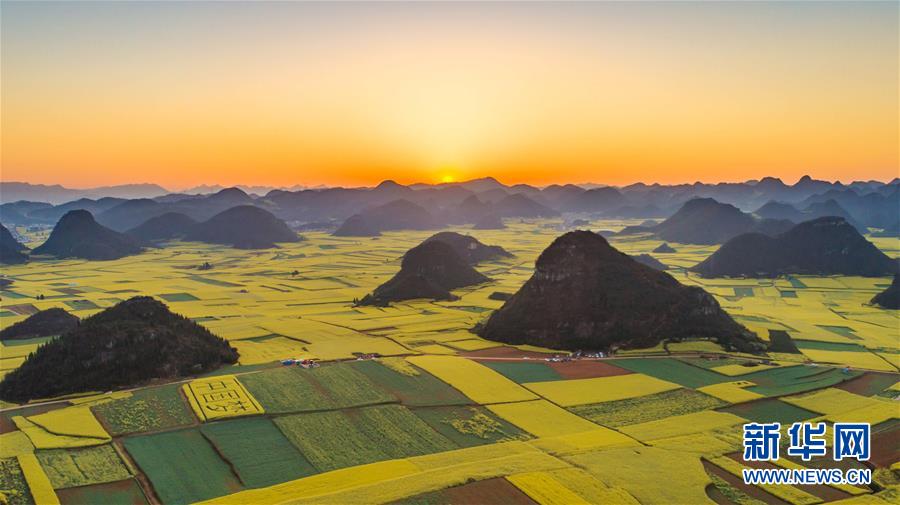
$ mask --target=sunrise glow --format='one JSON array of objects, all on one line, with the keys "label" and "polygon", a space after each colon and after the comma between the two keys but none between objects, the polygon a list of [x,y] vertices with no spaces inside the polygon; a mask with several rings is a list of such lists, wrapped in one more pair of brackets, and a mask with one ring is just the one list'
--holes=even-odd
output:
[{"label": "sunrise glow", "polygon": [[898,172],[898,4],[893,2],[429,3],[184,2],[4,3],[2,21],[2,179],[61,184],[77,187],[152,181],[176,189],[202,183],[295,185],[372,185],[387,177],[405,183],[435,181],[434,167],[451,163],[461,171],[436,177],[460,180],[490,175],[509,183],[602,182],[608,183],[742,180],[772,175],[792,181],[807,173],[824,179],[892,179]]}]

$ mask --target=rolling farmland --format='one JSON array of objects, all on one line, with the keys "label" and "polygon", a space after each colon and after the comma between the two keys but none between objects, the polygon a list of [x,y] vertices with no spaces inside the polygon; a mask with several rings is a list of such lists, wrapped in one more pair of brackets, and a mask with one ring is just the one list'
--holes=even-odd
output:
[{"label": "rolling farmland", "polygon": [[[352,304],[395,273],[402,253],[428,236],[429,232],[386,232],[376,240],[305,233],[307,240],[266,251],[241,250],[196,243],[178,243],[102,264],[78,260],[49,260],[8,267],[4,273],[16,282],[2,293],[3,298],[40,309],[65,306],[82,318],[135,294],[150,294],[224,338],[242,354],[236,365],[179,383],[147,385],[134,390],[46,400],[24,407],[4,403],[0,419],[0,490],[11,505],[56,499],[61,503],[121,502],[150,504],[296,502],[458,503],[474,496],[512,503],[704,503],[725,495],[798,505],[832,501],[803,489],[736,488],[730,479],[740,465],[728,456],[741,449],[740,425],[750,421],[861,420],[874,423],[885,440],[895,440],[900,426],[893,387],[898,381],[897,314],[864,304],[891,280],[843,277],[780,279],[703,279],[682,270],[709,255],[716,247],[674,244],[678,252],[660,256],[678,281],[706,288],[732,316],[767,341],[770,330],[788,332],[800,353],[770,353],[768,365],[746,355],[728,353],[712,341],[673,342],[650,349],[630,349],[610,358],[548,363],[553,350],[488,342],[467,331],[503,303],[489,297],[494,291],[513,292],[530,276],[536,256],[560,233],[548,221],[511,223],[506,230],[468,231],[486,243],[501,245],[515,255],[476,265],[493,283],[458,290],[454,301],[411,300],[384,307],[359,307]],[[14,369],[46,339],[0,344],[1,374]],[[880,488],[863,488],[861,498],[880,505],[891,488],[889,444],[880,444]],[[651,252],[660,242],[639,235],[610,239],[616,247],[630,254]],[[319,367],[281,366],[285,358],[318,359]],[[615,230],[638,221],[595,221],[591,227]],[[11,311],[0,318],[3,328],[26,317]],[[215,267],[199,273],[195,266],[206,261]]]}]

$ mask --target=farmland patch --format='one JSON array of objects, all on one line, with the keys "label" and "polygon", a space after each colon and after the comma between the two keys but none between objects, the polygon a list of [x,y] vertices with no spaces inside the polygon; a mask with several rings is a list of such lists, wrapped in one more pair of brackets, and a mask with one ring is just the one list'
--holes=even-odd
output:
[{"label": "farmland patch", "polygon": [[[378,386],[391,393],[399,399],[404,405],[413,406],[463,405],[473,402],[458,391],[429,373],[410,364],[402,358],[393,358],[392,366],[387,366],[381,361],[368,360],[353,363],[351,366],[362,373]],[[406,368],[399,369],[399,363],[404,363]]]},{"label": "farmland patch", "polygon": [[196,502],[239,491],[242,487],[240,482],[225,462],[220,458],[207,440],[195,428],[171,432],[126,438],[124,444],[128,452],[153,485],[156,493],[165,505],[178,505]]},{"label": "farmland patch", "polygon": [[778,399],[763,399],[761,400],[735,405],[725,407],[719,410],[724,412],[728,412],[744,418],[750,421],[763,423],[778,422],[784,425],[817,417],[817,413],[784,402]]},{"label": "farmland patch", "polygon": [[112,435],[116,436],[129,433],[138,433],[185,426],[194,422],[194,418],[181,396],[178,385],[173,384],[160,387],[143,389],[134,391],[130,397],[115,400],[97,405],[92,407],[93,412]]},{"label": "farmland patch", "polygon": [[635,359],[613,359],[613,364],[623,368],[687,387],[696,388],[728,380],[728,378],[714,372],[691,365],[674,358]]},{"label": "farmland patch", "polygon": [[84,448],[38,451],[36,455],[55,489],[103,483],[126,479],[132,476],[119,456],[110,444],[100,446]]},{"label": "farmland patch", "polygon": [[480,360],[479,363],[498,372],[513,381],[520,384],[530,382],[538,382],[547,381],[560,380],[563,378],[557,371],[547,364],[542,362],[518,361],[500,361]]},{"label": "farmland patch", "polygon": [[708,395],[684,388],[628,399],[570,407],[573,412],[598,424],[613,427],[617,427],[646,422],[671,416],[697,412],[726,405],[726,403]]},{"label": "farmland patch", "polygon": [[315,468],[297,450],[268,418],[244,418],[236,420],[203,425],[200,429],[203,434],[232,466],[245,486],[250,487],[263,487],[303,477],[315,473]]},{"label": "farmland patch", "polygon": [[378,461],[448,450],[454,448],[453,444],[404,407],[397,405],[385,405],[352,410],[299,414],[276,418],[275,423],[313,465],[321,471],[325,471]]},{"label": "farmland patch", "polygon": [[97,504],[101,503],[107,505],[146,505],[147,501],[137,482],[134,478],[115,482],[64,489],[56,491],[61,505],[74,505]]},{"label": "farmland patch", "polygon": [[19,465],[17,458],[12,457],[0,459],[0,488],[10,505],[34,505],[24,474]]},{"label": "farmland patch", "polygon": [[507,480],[503,478],[492,478],[465,484],[408,498],[394,502],[393,505],[456,505],[492,503],[514,505],[537,505],[537,503]]},{"label": "farmland patch", "polygon": [[641,374],[628,374],[616,376],[559,381],[528,383],[525,387],[557,404],[565,407],[625,399],[661,392],[678,388],[677,384]]},{"label": "farmland patch", "polygon": [[258,414],[263,413],[263,408],[256,400],[233,375],[224,375],[216,377],[196,379],[182,386],[189,403],[197,416],[202,421],[206,421],[224,418]]},{"label": "farmland patch", "polygon": [[576,361],[560,362],[552,362],[548,365],[553,369],[564,379],[579,379],[623,375],[632,373],[631,371],[603,361],[577,360]]},{"label": "farmland patch", "polygon": [[427,423],[433,429],[460,447],[467,447],[507,441],[527,439],[531,437],[512,424],[498,417],[483,407],[477,406],[446,406],[442,407],[421,408],[413,410],[414,414]]},{"label": "farmland patch", "polygon": [[528,400],[537,398],[534,394],[498,373],[480,364],[468,359],[452,356],[416,356],[408,358],[411,363],[424,369],[459,390],[477,403],[484,404]]}]

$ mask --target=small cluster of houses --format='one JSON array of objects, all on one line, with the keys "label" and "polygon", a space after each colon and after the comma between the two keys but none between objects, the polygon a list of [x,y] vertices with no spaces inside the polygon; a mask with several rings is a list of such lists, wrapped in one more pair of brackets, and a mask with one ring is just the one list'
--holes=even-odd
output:
[{"label": "small cluster of houses", "polygon": [[552,362],[567,362],[580,359],[586,359],[607,358],[607,353],[602,352],[586,353],[582,351],[576,351],[565,355],[560,355],[558,354],[551,357],[545,358],[545,361]]},{"label": "small cluster of houses", "polygon": [[281,364],[285,366],[297,366],[308,369],[313,368],[320,366],[317,360],[313,359],[301,359],[289,358],[281,361]]}]

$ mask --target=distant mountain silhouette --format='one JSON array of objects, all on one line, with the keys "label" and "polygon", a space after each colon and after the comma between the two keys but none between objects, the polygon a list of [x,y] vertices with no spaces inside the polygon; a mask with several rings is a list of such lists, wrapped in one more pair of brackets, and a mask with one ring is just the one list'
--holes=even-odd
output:
[{"label": "distant mountain silhouette", "polygon": [[0,225],[0,263],[5,264],[18,264],[25,263],[28,258],[22,251],[27,249],[25,246],[17,241],[5,226]]},{"label": "distant mountain silhouette", "polygon": [[39,221],[45,224],[53,224],[60,220],[63,215],[73,210],[85,210],[89,212],[93,215],[97,215],[109,209],[128,201],[124,199],[109,197],[104,197],[96,200],[84,198],[47,208],[36,209],[28,212],[28,217]]},{"label": "distant mountain silhouette", "polygon": [[628,227],[623,233],[642,231],[652,232],[661,238],[668,241],[689,244],[701,244],[705,245],[722,243],[739,234],[754,231],[769,234],[779,233],[789,228],[793,223],[781,220],[759,219],[743,212],[732,205],[720,203],[710,198],[697,198],[687,202],[673,215],[656,226],[644,228],[640,227]]},{"label": "distant mountain silhouette", "polygon": [[39,311],[20,321],[0,331],[0,340],[24,339],[59,335],[77,326],[80,319],[61,308],[51,308]]},{"label": "distant mountain silhouette", "polygon": [[788,274],[881,276],[897,272],[897,264],[866,239],[852,226],[841,217],[823,217],[799,224],[782,234],[774,237],[756,233],[742,234],[728,241],[709,257],[690,269],[705,276],[715,277],[722,276],[771,277]]},{"label": "distant mountain silhouette", "polygon": [[32,184],[23,182],[0,182],[0,192],[6,202],[12,202],[23,200],[42,202],[57,204],[83,198],[115,197],[120,198],[149,198],[166,194],[167,190],[155,184],[129,184],[114,186],[109,186],[86,189],[72,189],[57,185]]},{"label": "distant mountain silhouette", "polygon": [[[0,223],[20,225],[53,224],[69,210],[89,210],[99,223],[116,231],[132,229],[152,217],[169,212],[181,213],[201,222],[233,206],[250,204],[263,208],[299,228],[311,223],[341,222],[354,214],[366,215],[371,209],[402,198],[422,208],[436,220],[434,228],[447,223],[458,224],[476,223],[489,212],[496,212],[502,217],[553,217],[560,211],[588,212],[606,217],[629,218],[663,217],[671,215],[686,202],[695,198],[711,198],[745,211],[757,209],[759,217],[777,218],[759,210],[769,201],[783,202],[802,214],[791,221],[799,222],[820,216],[808,211],[813,205],[833,200],[849,214],[851,224],[860,227],[884,228],[895,224],[900,203],[900,181],[855,181],[849,184],[814,180],[807,176],[791,186],[774,177],[733,183],[701,183],[668,185],[640,183],[617,187],[585,183],[548,186],[542,189],[526,184],[506,185],[492,178],[444,184],[402,184],[387,180],[375,187],[363,188],[322,187],[312,188],[240,188],[204,187],[196,190],[208,194],[162,193],[160,188],[140,188],[135,192],[123,192],[116,188],[99,188],[88,193],[56,187],[24,185],[30,192],[15,192],[18,183],[1,183]],[[46,208],[18,205],[21,197]],[[41,204],[43,194],[54,195],[48,201],[59,205]],[[266,194],[262,197],[248,196],[247,191]],[[70,195],[63,200],[57,198],[60,194]],[[462,203],[474,196],[466,206]]]},{"label": "distant mountain silhouette", "polygon": [[52,208],[53,206],[49,204],[41,202],[33,202],[23,200],[15,202],[0,204],[0,223],[12,226],[28,226],[38,224],[44,224],[44,220],[28,216],[30,212]]},{"label": "distant mountain silhouette", "polygon": [[895,274],[891,285],[872,299],[871,303],[886,309],[900,309],[900,274]]},{"label": "distant mountain silhouette", "polygon": [[[855,218],[834,199],[829,199],[822,202],[816,202],[812,203],[805,209],[803,214],[808,217],[795,222],[799,223],[821,217],[832,216],[844,218],[847,222],[855,228],[861,233],[867,233],[867,228],[856,220]],[[900,206],[897,211],[900,212]]]},{"label": "distant mountain silhouette", "polygon": [[633,255],[632,258],[639,263],[654,269],[662,271],[668,270],[668,266],[663,263],[652,256],[648,254],[639,254],[637,255]]},{"label": "distant mountain silhouette", "polygon": [[804,217],[803,213],[791,204],[782,202],[773,201],[769,201],[761,207],[754,211],[754,214],[761,218],[770,219],[776,219],[789,220],[795,223],[802,222]]},{"label": "distant mountain silhouette", "polygon": [[361,215],[355,214],[345,220],[343,224],[335,231],[333,233],[334,236],[351,236],[366,237],[379,236],[380,232],[375,228],[369,224],[368,220]]},{"label": "distant mountain silhouette", "polygon": [[197,225],[196,221],[183,214],[173,212],[169,212],[149,219],[138,226],[127,231],[126,233],[143,241],[148,241],[169,240],[184,237]]},{"label": "distant mountain silhouette", "polygon": [[366,222],[374,229],[378,231],[401,230],[427,230],[439,227],[436,219],[426,210],[422,207],[405,199],[398,199],[375,207],[361,213]]},{"label": "distant mountain silhouette", "polygon": [[228,245],[241,249],[262,249],[276,247],[275,243],[298,242],[301,238],[282,221],[264,209],[249,205],[240,205],[224,211],[214,216],[207,221],[195,225],[185,237],[185,240]]},{"label": "distant mountain silhouette", "polygon": [[365,305],[387,306],[392,302],[411,299],[426,298],[441,300],[451,300],[456,298],[449,292],[453,289],[482,283],[490,280],[475,270],[460,257],[448,243],[440,241],[427,241],[407,251],[402,260],[400,271],[392,278],[375,289],[372,294],[365,296],[359,303]]},{"label": "distant mountain silhouette", "polygon": [[541,204],[522,194],[515,194],[505,196],[493,205],[493,212],[502,217],[538,218],[545,217],[555,217],[561,214],[557,211],[549,208]]},{"label": "distant mountain silhouette", "polygon": [[666,254],[678,252],[667,243],[663,242],[663,243],[656,247],[652,252],[660,254]]},{"label": "distant mountain silhouette", "polygon": [[577,195],[586,191],[583,187],[572,184],[561,185],[555,184],[546,187],[541,192],[542,195],[547,202],[554,208],[559,209],[564,203],[572,200]]},{"label": "distant mountain silhouette", "polygon": [[491,212],[491,213],[486,214],[475,222],[473,229],[481,230],[500,229],[505,229],[506,226],[498,215]]},{"label": "distant mountain silhouette", "polygon": [[258,204],[253,198],[243,191],[237,188],[227,188],[212,194],[196,196],[186,195],[182,198],[165,198],[132,200],[121,203],[105,210],[96,216],[98,222],[117,231],[129,230],[143,223],[149,218],[172,212],[183,214],[197,221],[204,221],[230,208],[243,205],[254,205],[265,208],[269,206],[263,201]]},{"label": "distant mountain silhouette", "polygon": [[493,215],[493,206],[480,200],[476,195],[470,195],[457,205],[450,213],[451,221],[455,223],[476,223],[488,215]]},{"label": "distant mountain silhouette", "polygon": [[716,339],[727,348],[749,351],[761,350],[763,346],[753,334],[738,324],[723,310],[712,296],[698,287],[682,285],[668,274],[643,265],[612,247],[602,236],[586,231],[573,231],[558,237],[537,259],[534,275],[476,331],[485,339],[513,344],[529,344],[555,349],[578,350],[601,350],[652,347],[664,339],[707,338]]},{"label": "distant mountain silhouette", "polygon": [[100,224],[116,231],[125,231],[136,227],[150,218],[166,213],[168,206],[160,203],[152,199],[136,199],[134,200],[127,200],[96,215],[96,220]]},{"label": "distant mountain silhouette", "polygon": [[[821,193],[813,194],[797,205],[801,207],[811,206],[816,203],[822,203],[832,199],[839,204],[858,223],[868,227],[882,228],[896,222],[900,205],[900,183],[893,181],[889,184],[873,186],[863,185],[859,188],[849,187],[833,187]],[[864,229],[857,226],[863,233]]]},{"label": "distant mountain silhouette", "polygon": [[568,212],[599,213],[607,212],[621,207],[627,203],[626,199],[616,188],[608,187],[603,187],[588,190],[577,194],[562,205],[561,210]]},{"label": "distant mountain silhouette", "polygon": [[90,212],[83,210],[74,210],[65,214],[56,225],[47,240],[31,252],[35,255],[50,255],[60,258],[79,258],[91,260],[112,260],[139,253],[142,249],[141,243],[131,236],[116,232],[101,225],[96,222]]},{"label": "distant mountain silhouette", "polygon": [[506,257],[514,256],[499,246],[489,246],[482,243],[473,237],[454,232],[440,232],[426,239],[423,243],[434,241],[439,241],[444,242],[451,246],[458,255],[469,264],[476,264],[483,261]]},{"label": "distant mountain silhouette", "polygon": [[23,402],[37,398],[44,398],[89,391],[103,391],[140,385],[152,379],[172,379],[209,372],[223,365],[237,362],[238,354],[225,340],[214,335],[205,328],[182,316],[171,312],[166,305],[150,297],[134,297],[85,319],[76,327],[40,347],[17,369],[8,373],[0,384],[0,398],[6,401]]}]

